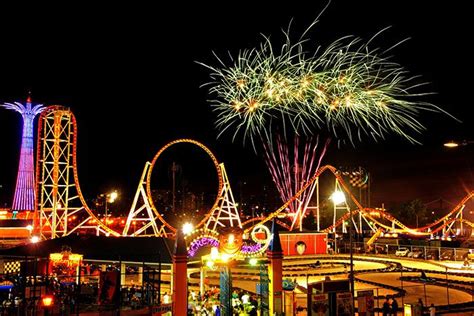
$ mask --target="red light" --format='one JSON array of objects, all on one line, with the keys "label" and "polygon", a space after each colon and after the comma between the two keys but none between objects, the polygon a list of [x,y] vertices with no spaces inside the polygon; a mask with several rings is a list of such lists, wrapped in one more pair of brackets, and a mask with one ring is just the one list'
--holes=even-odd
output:
[{"label": "red light", "polygon": [[42,305],[46,307],[49,307],[53,305],[54,301],[53,296],[47,295],[49,296],[43,296],[42,299]]}]

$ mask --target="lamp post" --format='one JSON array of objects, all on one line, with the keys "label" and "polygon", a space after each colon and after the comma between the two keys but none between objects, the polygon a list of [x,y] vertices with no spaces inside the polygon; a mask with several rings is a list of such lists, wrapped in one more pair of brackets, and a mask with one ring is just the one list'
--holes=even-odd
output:
[{"label": "lamp post", "polygon": [[[352,211],[348,208],[347,208],[349,212],[349,240],[350,246],[349,244],[350,258],[350,270],[349,279],[352,298],[352,309],[354,308],[354,296],[355,292],[354,285],[353,264],[353,260],[352,237],[352,226],[353,222]],[[331,198],[334,204],[337,205],[347,202],[344,193],[341,191],[335,191],[331,196]],[[353,310],[352,312],[354,315]]]},{"label": "lamp post", "polygon": [[187,222],[183,224],[182,229],[184,235],[186,236],[192,233],[194,229],[194,227],[192,223],[188,222]]},{"label": "lamp post", "polygon": [[[334,243],[334,253],[336,254],[338,253],[337,244],[336,222],[337,214],[337,210],[343,208],[341,209],[345,209],[346,208],[342,207],[337,206],[346,202],[345,196],[343,192],[337,189],[339,187],[337,181],[336,183],[336,188],[335,192],[331,195],[330,199],[333,201],[334,205],[333,225]],[[343,222],[343,226],[344,228],[344,224]]]},{"label": "lamp post", "polygon": [[113,192],[106,194],[101,194],[102,198],[103,196],[105,200],[105,220],[107,223],[108,209],[108,203],[114,203],[114,201],[118,198],[118,194],[116,190],[113,191]]},{"label": "lamp post", "polygon": [[[472,144],[474,144],[474,140],[465,140],[459,141],[451,140],[443,144],[443,146],[448,148],[449,149],[456,148],[460,146],[466,146]],[[463,214],[461,211],[460,233],[463,234],[463,227],[462,214]],[[470,166],[469,160],[467,159],[466,158],[466,163]]]}]

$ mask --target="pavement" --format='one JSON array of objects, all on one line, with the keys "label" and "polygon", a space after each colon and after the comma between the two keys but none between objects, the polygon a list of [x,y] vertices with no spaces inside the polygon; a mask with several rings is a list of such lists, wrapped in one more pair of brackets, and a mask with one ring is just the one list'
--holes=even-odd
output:
[{"label": "pavement", "polygon": [[[407,292],[403,299],[403,303],[416,303],[420,297],[424,302],[426,307],[433,303],[436,305],[447,305],[449,299],[449,304],[455,304],[468,302],[472,302],[472,295],[460,290],[453,289],[442,286],[405,281],[400,281],[401,272],[390,272],[388,273],[366,273],[357,275],[357,278],[374,282],[381,283],[397,287],[402,288]],[[403,277],[410,276],[418,277],[421,273],[403,273]]]}]

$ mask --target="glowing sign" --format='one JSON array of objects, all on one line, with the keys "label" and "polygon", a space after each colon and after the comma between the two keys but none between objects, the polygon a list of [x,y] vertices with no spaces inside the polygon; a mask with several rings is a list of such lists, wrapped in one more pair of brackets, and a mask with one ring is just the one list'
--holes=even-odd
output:
[{"label": "glowing sign", "polygon": [[196,252],[201,248],[207,246],[215,247],[219,247],[219,242],[216,238],[210,237],[201,237],[192,241],[188,248],[188,256],[191,257],[195,256]]}]

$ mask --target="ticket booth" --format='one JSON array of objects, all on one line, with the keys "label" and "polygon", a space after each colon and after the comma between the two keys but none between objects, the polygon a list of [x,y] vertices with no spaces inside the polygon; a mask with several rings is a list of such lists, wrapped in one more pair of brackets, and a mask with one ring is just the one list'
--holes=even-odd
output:
[{"label": "ticket booth", "polygon": [[344,279],[340,280],[326,280],[308,284],[307,300],[308,304],[307,306],[308,316],[325,315],[351,315],[353,307],[353,300],[350,291],[350,283],[348,279]]}]

